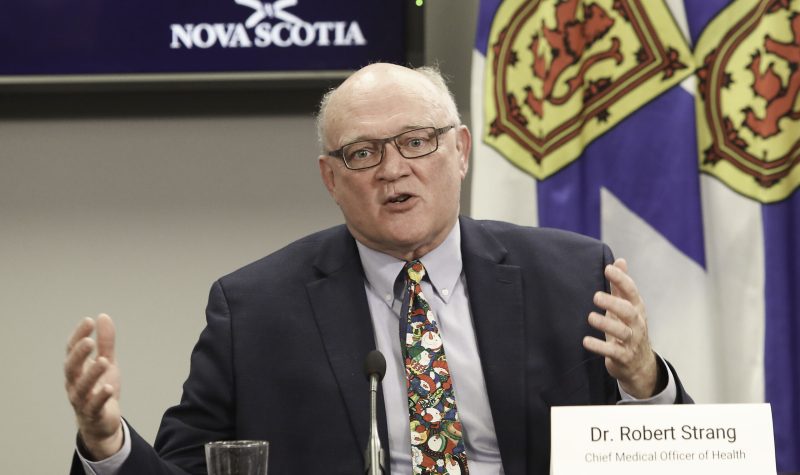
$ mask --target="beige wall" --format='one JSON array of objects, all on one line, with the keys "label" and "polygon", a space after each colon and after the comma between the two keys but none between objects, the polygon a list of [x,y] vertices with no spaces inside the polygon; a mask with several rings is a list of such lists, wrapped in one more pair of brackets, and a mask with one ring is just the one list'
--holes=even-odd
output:
[{"label": "beige wall", "polygon": [[[147,439],[152,440],[164,409],[178,401],[192,346],[202,328],[207,291],[213,280],[311,231],[341,222],[340,214],[319,182],[311,107],[302,92],[294,92],[301,100],[300,112],[292,112],[285,94],[258,93],[251,99],[230,92],[213,95],[80,95],[70,98],[43,96],[0,96],[0,301],[2,305],[3,341],[0,347],[3,381],[0,397],[0,473],[52,474],[66,472],[74,441],[74,421],[63,390],[62,364],[66,338],[81,317],[105,311],[114,317],[118,330],[118,354],[123,376],[123,413]],[[468,117],[469,67],[477,0],[427,0],[427,59],[436,61],[452,77],[464,118]],[[276,102],[252,107],[248,101]],[[210,105],[192,103],[211,97]]]}]

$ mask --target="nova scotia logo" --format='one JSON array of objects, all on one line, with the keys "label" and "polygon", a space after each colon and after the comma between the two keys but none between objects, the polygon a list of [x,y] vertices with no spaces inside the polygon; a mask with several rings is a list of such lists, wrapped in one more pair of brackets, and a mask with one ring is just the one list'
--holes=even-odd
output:
[{"label": "nova scotia logo", "polygon": [[248,7],[255,11],[244,23],[247,28],[253,28],[265,18],[277,18],[286,22],[298,24],[303,22],[301,19],[283,10],[285,8],[297,5],[297,0],[277,0],[274,4],[264,3],[258,0],[234,0],[236,4]]},{"label": "nova scotia logo", "polygon": [[298,0],[277,0],[271,3],[258,0],[233,0],[238,5],[249,8],[253,11],[243,23],[224,23],[170,24],[171,38],[170,49],[210,48],[215,47],[228,48],[305,47],[312,45],[319,46],[360,46],[368,44],[357,21],[323,21],[307,22],[286,10],[297,5]]}]

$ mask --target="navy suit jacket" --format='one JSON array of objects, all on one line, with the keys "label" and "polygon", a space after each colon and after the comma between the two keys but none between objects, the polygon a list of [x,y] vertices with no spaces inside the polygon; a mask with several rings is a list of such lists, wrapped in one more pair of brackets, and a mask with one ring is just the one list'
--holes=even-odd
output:
[{"label": "navy suit jacket", "polygon": [[[205,473],[203,445],[208,441],[234,439],[270,440],[269,471],[271,475],[307,473],[332,475],[364,473],[363,456],[368,437],[369,387],[363,371],[365,356],[376,346],[364,286],[364,276],[354,239],[344,226],[337,226],[300,240],[215,282],[211,290],[207,311],[207,324],[192,354],[190,375],[185,383],[180,404],[166,411],[153,449],[133,430],[131,455],[122,467],[121,474]],[[548,474],[550,407],[556,405],[614,404],[619,398],[616,381],[607,374],[603,359],[584,350],[581,341],[586,334],[598,334],[586,324],[595,291],[609,289],[602,270],[613,258],[607,245],[569,232],[516,226],[501,222],[477,221],[461,217],[463,265],[472,315],[503,465],[507,475]],[[379,397],[379,429],[383,446],[388,448],[385,413]],[[677,402],[690,402],[679,381]],[[72,469],[82,473],[74,460]]]}]

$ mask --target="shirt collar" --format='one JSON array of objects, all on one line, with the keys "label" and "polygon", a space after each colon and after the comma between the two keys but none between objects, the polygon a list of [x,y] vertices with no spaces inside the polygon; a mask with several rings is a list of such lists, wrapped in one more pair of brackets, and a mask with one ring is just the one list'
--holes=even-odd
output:
[{"label": "shirt collar", "polygon": [[[460,244],[460,227],[457,222],[440,245],[419,259],[425,268],[427,276],[438,295],[447,302],[461,274],[462,268],[462,260]],[[401,298],[395,286],[399,274],[405,264],[404,261],[372,249],[356,241],[363,269],[368,282],[375,292],[385,300],[388,305],[392,307],[392,300]]]}]

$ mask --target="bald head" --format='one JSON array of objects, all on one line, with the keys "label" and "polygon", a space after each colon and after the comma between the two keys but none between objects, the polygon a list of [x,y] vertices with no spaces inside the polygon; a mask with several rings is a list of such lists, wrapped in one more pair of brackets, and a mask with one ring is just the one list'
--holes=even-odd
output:
[{"label": "bald head", "polygon": [[[469,130],[460,123],[455,104],[440,75],[433,69],[414,70],[390,64],[374,64],[357,71],[323,99],[318,120],[323,152],[318,158],[321,178],[331,196],[342,211],[347,227],[354,238],[367,247],[403,260],[419,258],[442,243],[457,222],[461,185],[467,173],[471,139]],[[354,164],[367,163],[365,167],[352,169],[345,160],[355,160]]]},{"label": "bald head", "polygon": [[346,79],[341,85],[325,94],[321,100],[317,120],[318,139],[323,149],[337,148],[327,135],[330,129],[341,125],[348,120],[348,110],[351,105],[360,104],[370,104],[377,109],[383,107],[392,96],[402,97],[402,95],[421,98],[430,104],[431,112],[444,117],[449,123],[460,124],[460,118],[453,96],[439,70],[434,67],[424,67],[413,69],[386,63],[375,63],[358,70]]}]

